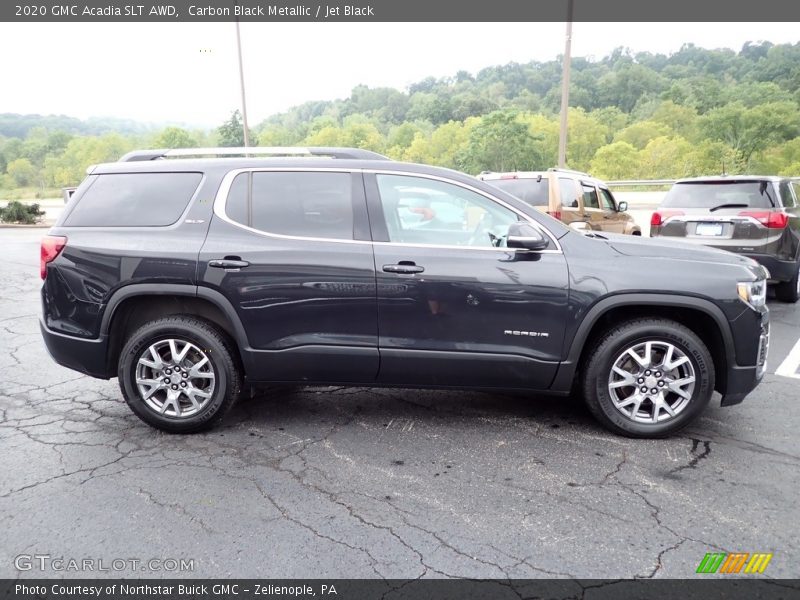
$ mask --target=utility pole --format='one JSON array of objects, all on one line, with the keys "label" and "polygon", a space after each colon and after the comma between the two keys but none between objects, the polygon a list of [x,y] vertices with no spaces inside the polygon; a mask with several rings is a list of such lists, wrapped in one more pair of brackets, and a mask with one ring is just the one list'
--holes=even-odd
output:
[{"label": "utility pole", "polygon": [[242,112],[244,136],[244,146],[249,148],[249,132],[247,115],[246,100],[244,75],[241,42],[239,18],[237,17],[235,21],[236,27],[236,33],[240,81],[242,108]]},{"label": "utility pole", "polygon": [[561,101],[560,124],[559,146],[558,153],[558,167],[563,169],[566,165],[566,152],[568,120],[569,92],[571,57],[571,49],[573,6],[574,0],[567,0],[567,13],[566,32],[565,49],[563,58],[562,73],[562,90]]}]

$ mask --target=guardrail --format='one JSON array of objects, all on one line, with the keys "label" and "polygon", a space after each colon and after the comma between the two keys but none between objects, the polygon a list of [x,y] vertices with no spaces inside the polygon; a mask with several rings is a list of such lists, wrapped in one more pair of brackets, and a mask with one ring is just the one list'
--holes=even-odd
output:
[{"label": "guardrail", "polygon": [[[670,185],[674,184],[677,180],[675,179],[653,179],[649,180],[631,180],[605,181],[609,187],[634,187],[638,186],[645,187],[651,187]],[[790,181],[800,182],[800,176],[796,177],[788,177]]]}]

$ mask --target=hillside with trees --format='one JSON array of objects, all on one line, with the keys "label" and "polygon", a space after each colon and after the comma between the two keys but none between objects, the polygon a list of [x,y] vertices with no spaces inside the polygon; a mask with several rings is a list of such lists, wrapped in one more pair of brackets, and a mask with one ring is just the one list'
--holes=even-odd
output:
[{"label": "hillside with trees", "polygon": [[[672,55],[631,52],[620,48],[601,60],[573,59],[569,117],[568,166],[607,179],[661,179],[707,174],[752,172],[800,176],[800,44],[746,43],[739,52],[727,49],[707,50],[688,44]],[[449,78],[427,78],[402,90],[356,86],[345,100],[311,101],[271,117],[252,128],[251,139],[263,146],[315,145],[354,146],[378,151],[396,159],[440,165],[472,173],[488,170],[543,169],[556,164],[561,68],[559,60],[488,67],[473,75],[462,70]],[[86,132],[92,125],[65,118],[0,115],[0,197],[11,197],[22,189],[43,194],[51,189],[77,184],[89,164],[115,159],[132,148],[241,145],[240,118],[237,111],[218,130],[207,132],[170,127],[160,131],[131,130],[130,125],[116,129]]]}]

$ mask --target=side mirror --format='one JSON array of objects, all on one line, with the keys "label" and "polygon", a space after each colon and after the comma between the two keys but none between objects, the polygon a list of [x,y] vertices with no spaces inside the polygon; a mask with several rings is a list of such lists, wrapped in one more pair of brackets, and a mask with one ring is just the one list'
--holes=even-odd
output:
[{"label": "side mirror", "polygon": [[538,251],[546,249],[549,244],[548,240],[540,231],[529,224],[525,223],[512,223],[509,227],[506,246],[512,248]]},{"label": "side mirror", "polygon": [[625,201],[620,201],[617,206],[618,213],[619,212],[624,212],[628,210],[628,203]]}]

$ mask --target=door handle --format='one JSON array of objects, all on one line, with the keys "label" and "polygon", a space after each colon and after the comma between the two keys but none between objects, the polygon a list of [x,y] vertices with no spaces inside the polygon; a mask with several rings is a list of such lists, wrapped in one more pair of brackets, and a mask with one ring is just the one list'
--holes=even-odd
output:
[{"label": "door handle", "polygon": [[247,261],[236,259],[232,259],[227,258],[223,259],[217,259],[209,260],[208,266],[213,268],[234,269],[238,269],[246,267],[251,264]]},{"label": "door handle", "polygon": [[403,274],[411,274],[420,273],[424,272],[424,267],[416,265],[412,262],[408,263],[404,263],[389,265],[384,265],[382,268],[384,272]]}]

